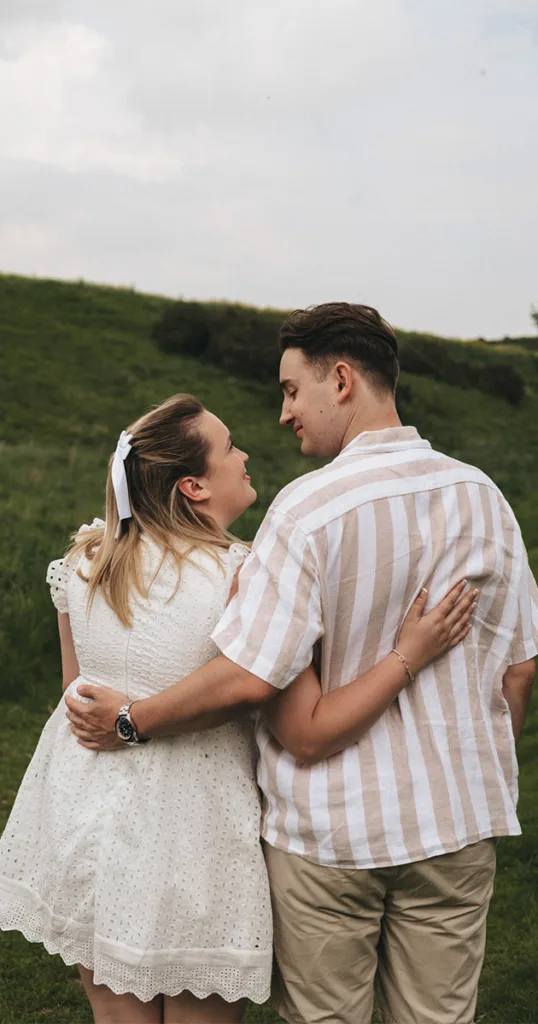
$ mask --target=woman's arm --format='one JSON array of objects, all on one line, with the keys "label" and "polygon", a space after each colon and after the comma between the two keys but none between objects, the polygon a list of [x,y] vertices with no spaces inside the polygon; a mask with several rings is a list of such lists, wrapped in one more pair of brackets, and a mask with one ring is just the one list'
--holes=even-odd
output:
[{"label": "woman's arm", "polygon": [[[263,714],[269,728],[280,743],[300,762],[311,765],[354,744],[378,719],[410,680],[405,666],[392,652],[373,668],[348,684],[338,688],[326,695],[322,695],[319,681],[311,665],[279,696],[264,707]],[[468,623],[478,591],[472,591],[460,600],[465,581],[452,590],[442,602],[427,615],[422,615],[428,595],[423,590],[414,603],[404,622],[398,638],[398,649],[415,672],[461,641],[470,628]]]},{"label": "woman's arm", "polygon": [[349,683],[323,696],[318,678],[312,666],[307,669],[275,699],[263,708],[262,715],[270,730],[282,746],[301,763],[314,764],[346,748],[358,740],[384,712],[408,682],[405,666],[393,655],[389,655],[373,669]]},{"label": "woman's arm", "polygon": [[64,692],[73,680],[77,678],[80,674],[78,662],[74,646],[71,629],[69,615],[68,613],[58,612],[58,625],[61,649],[62,671],[62,689]]}]

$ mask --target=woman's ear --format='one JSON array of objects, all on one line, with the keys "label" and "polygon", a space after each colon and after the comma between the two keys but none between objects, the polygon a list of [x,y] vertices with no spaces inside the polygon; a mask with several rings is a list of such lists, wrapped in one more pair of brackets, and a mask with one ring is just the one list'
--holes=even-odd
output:
[{"label": "woman's ear", "polygon": [[203,478],[187,477],[183,477],[178,481],[177,486],[179,490],[189,501],[198,502],[207,501],[211,496],[211,491],[207,486]]}]

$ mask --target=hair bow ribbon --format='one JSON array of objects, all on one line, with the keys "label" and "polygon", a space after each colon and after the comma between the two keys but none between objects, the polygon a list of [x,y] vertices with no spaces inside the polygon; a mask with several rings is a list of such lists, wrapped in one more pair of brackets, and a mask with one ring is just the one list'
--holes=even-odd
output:
[{"label": "hair bow ribbon", "polygon": [[118,441],[113,460],[111,474],[113,487],[115,495],[119,520],[115,536],[117,540],[120,537],[122,520],[130,518],[132,514],[131,510],[126,472],[124,463],[132,447],[131,442],[133,435],[122,431]]}]

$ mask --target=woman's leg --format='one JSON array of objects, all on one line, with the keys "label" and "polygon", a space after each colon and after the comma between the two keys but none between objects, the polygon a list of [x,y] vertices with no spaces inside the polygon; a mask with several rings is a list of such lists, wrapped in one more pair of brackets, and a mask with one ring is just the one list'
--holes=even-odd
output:
[{"label": "woman's leg", "polygon": [[96,985],[93,980],[93,972],[79,964],[79,971],[84,989],[92,1008],[95,1024],[162,1024],[163,1018],[163,998],[159,995],[149,1002],[144,1003],[132,994],[117,995],[104,985]]},{"label": "woman's leg", "polygon": [[164,1024],[240,1024],[247,1004],[247,999],[231,1003],[227,1002],[218,995],[214,994],[205,999],[198,999],[189,992],[185,991],[176,997],[164,996]]}]

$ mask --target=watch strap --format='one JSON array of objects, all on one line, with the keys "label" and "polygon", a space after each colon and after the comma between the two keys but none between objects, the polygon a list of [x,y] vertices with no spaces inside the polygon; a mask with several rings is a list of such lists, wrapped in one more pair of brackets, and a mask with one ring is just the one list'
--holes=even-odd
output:
[{"label": "watch strap", "polygon": [[115,723],[115,731],[117,736],[125,743],[131,745],[148,742],[149,738],[140,738],[135,724],[130,713],[130,709],[136,701],[130,703],[122,706],[119,710]]}]

